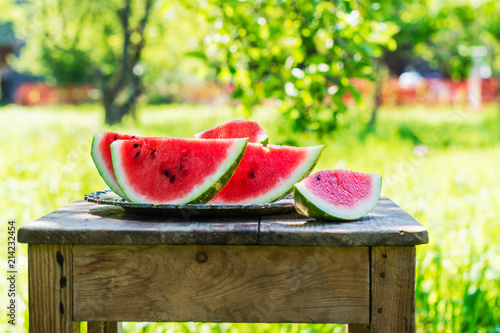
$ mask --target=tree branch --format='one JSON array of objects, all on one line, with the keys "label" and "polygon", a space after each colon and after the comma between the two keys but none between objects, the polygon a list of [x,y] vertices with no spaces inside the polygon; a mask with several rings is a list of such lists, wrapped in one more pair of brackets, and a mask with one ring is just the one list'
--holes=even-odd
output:
[{"label": "tree branch", "polygon": [[139,34],[141,38],[140,42],[136,44],[134,55],[132,59],[130,64],[132,72],[132,81],[131,83],[132,87],[132,91],[126,103],[129,107],[133,107],[132,106],[140,95],[142,91],[140,84],[140,80],[138,76],[133,73],[133,69],[139,61],[141,57],[145,42],[144,34],[145,30],[153,3],[153,0],[147,0],[145,4],[145,8],[144,15],[140,21],[135,31]]},{"label": "tree branch", "polygon": [[116,82],[112,87],[110,94],[115,97],[123,88],[125,84],[127,71],[129,64],[129,54],[128,50],[130,45],[130,39],[131,33],[129,28],[130,10],[130,6],[131,0],[127,0],[124,8],[116,12],[118,16],[119,16],[123,31],[123,38],[124,36],[123,45],[123,51],[121,69],[119,78]]},{"label": "tree branch", "polygon": [[137,45],[134,53],[133,62],[134,66],[140,60],[143,48],[144,48],[145,42],[144,43],[145,38],[144,36],[145,28],[147,24],[149,17],[152,5],[153,5],[153,0],[147,0],[145,3],[145,10],[144,15],[140,21],[135,31],[139,34],[141,39]]}]

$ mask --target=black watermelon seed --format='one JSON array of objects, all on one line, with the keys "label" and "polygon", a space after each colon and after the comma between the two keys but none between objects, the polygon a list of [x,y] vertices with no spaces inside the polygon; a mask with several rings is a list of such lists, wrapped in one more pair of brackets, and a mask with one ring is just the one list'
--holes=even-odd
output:
[{"label": "black watermelon seed", "polygon": [[318,174],[317,176],[317,180],[320,181],[320,178]]},{"label": "black watermelon seed", "polygon": [[250,178],[255,178],[255,177],[254,173],[250,173]]},{"label": "black watermelon seed", "polygon": [[149,154],[152,155],[154,154],[156,150],[154,150]]},{"label": "black watermelon seed", "polygon": [[134,148],[137,148],[139,145],[138,144],[134,144]]},{"label": "black watermelon seed", "polygon": [[117,136],[114,136],[114,140],[117,140]]},{"label": "black watermelon seed", "polygon": [[182,164],[181,166],[180,164],[179,170],[182,170],[183,168]]},{"label": "black watermelon seed", "polygon": [[164,172],[167,177],[169,176],[169,171],[168,170],[164,170],[166,171]]},{"label": "black watermelon seed", "polygon": [[131,136],[131,139],[134,139],[135,137],[135,135]]},{"label": "black watermelon seed", "polygon": [[174,182],[175,178],[174,174],[170,179],[170,182]]},{"label": "black watermelon seed", "polygon": [[140,153],[140,151],[136,153],[135,157],[139,157],[138,156]]}]

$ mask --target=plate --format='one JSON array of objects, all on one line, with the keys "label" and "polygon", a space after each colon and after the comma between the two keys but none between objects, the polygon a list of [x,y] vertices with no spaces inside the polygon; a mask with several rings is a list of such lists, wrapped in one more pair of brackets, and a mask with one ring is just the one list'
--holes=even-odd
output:
[{"label": "plate", "polygon": [[168,217],[181,217],[185,219],[189,217],[240,217],[266,215],[277,215],[289,213],[295,211],[293,199],[289,196],[285,198],[272,203],[262,204],[248,204],[244,205],[232,204],[228,205],[206,204],[162,204],[140,203],[130,202],[120,197],[110,190],[104,190],[85,194],[85,201],[106,205],[110,205],[122,207],[128,211],[140,214],[157,215]]}]

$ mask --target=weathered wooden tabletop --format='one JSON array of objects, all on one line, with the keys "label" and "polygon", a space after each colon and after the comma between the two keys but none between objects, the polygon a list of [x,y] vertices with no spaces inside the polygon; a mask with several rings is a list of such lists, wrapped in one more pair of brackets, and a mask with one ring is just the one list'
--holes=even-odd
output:
[{"label": "weathered wooden tabletop", "polygon": [[179,218],[161,217],[135,214],[118,207],[94,204],[81,200],[70,204],[20,228],[18,238],[21,243],[40,244],[97,244],[120,245],[132,244],[155,245],[187,245],[191,244],[208,245],[269,245],[292,246],[410,246],[428,243],[428,231],[390,199],[383,197],[372,212],[358,221],[346,222],[319,221],[293,213],[285,215],[211,219],[194,218],[189,221]]}]

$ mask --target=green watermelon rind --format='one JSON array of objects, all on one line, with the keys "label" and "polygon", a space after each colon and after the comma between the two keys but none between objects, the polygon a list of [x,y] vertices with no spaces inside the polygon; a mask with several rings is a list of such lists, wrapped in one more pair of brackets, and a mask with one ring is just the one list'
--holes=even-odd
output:
[{"label": "green watermelon rind", "polygon": [[381,175],[371,174],[373,185],[371,195],[367,198],[357,203],[354,208],[344,208],[335,206],[314,194],[309,190],[302,181],[294,185],[294,201],[296,210],[299,214],[321,220],[326,220],[349,221],[358,220],[372,211],[376,206],[380,197],[382,183],[382,179]]},{"label": "green watermelon rind", "polygon": [[[196,187],[197,191],[193,190],[188,196],[178,199],[174,202],[168,202],[171,204],[205,204],[211,199],[224,187],[231,177],[238,166],[244,154],[248,138],[240,138],[236,139],[227,139],[235,142],[227,157],[220,165],[216,173],[210,177],[206,179],[204,183]],[[124,173],[117,161],[121,160],[121,154],[120,147],[122,143],[119,140],[112,143],[110,146],[114,170],[117,181],[127,200],[131,202],[138,202],[155,203],[137,194],[132,191]],[[157,202],[160,204],[164,202]]]},{"label": "green watermelon rind", "polygon": [[127,199],[125,195],[121,189],[117,181],[113,177],[107,170],[106,165],[102,156],[99,146],[101,139],[107,132],[101,132],[103,133],[96,134],[93,138],[91,146],[91,156],[98,171],[104,181],[113,192],[125,199]]},{"label": "green watermelon rind", "polygon": [[269,142],[269,136],[268,138],[267,134],[265,134],[261,136],[260,139],[259,143],[262,144],[265,148]]},{"label": "green watermelon rind", "polygon": [[[309,175],[309,173],[313,170],[321,155],[324,146],[322,145],[316,146],[306,147],[309,152],[308,158],[286,179],[282,181],[280,186],[275,187],[271,190],[260,196],[250,198],[246,201],[238,202],[238,204],[262,204],[274,202],[288,195],[292,191],[294,184],[300,181]],[[227,202],[220,202],[216,201],[210,203],[219,204],[224,204]]]},{"label": "green watermelon rind", "polygon": [[239,154],[237,157],[224,174],[203,193],[195,199],[189,202],[189,204],[204,204],[211,200],[227,183],[233,175],[242,159],[248,142],[248,138],[234,139],[239,141],[243,143]]},{"label": "green watermelon rind", "polygon": [[321,156],[323,149],[323,145],[319,146],[315,146],[310,148],[319,148],[319,152],[317,156],[312,164],[309,168],[298,180],[294,181],[292,185],[284,192],[282,194],[271,201],[269,202],[274,202],[283,198],[289,195],[294,190],[295,184],[301,181],[310,175],[310,174],[314,169]]}]

